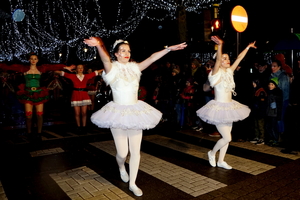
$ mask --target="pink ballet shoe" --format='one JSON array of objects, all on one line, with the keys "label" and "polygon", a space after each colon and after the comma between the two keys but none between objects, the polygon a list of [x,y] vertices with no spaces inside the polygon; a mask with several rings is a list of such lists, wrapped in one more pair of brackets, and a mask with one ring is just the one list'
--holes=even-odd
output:
[{"label": "pink ballet shoe", "polygon": [[134,194],[134,195],[138,196],[142,196],[143,194],[142,190],[135,185],[131,186],[129,186],[129,190],[133,192]]}]

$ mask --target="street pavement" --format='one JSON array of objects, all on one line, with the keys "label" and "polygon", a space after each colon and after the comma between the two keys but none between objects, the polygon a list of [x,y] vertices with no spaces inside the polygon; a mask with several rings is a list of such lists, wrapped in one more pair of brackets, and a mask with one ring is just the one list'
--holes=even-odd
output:
[{"label": "street pavement", "polygon": [[[89,125],[89,128],[85,134],[77,132],[72,123],[52,123],[45,125],[40,140],[27,136],[24,132],[25,128],[3,127],[1,133],[0,196],[0,200],[20,200],[24,199],[37,200],[62,200],[66,199],[83,200],[122,199],[164,200],[225,199],[260,199],[271,200],[280,199],[295,200],[300,199],[300,156],[297,151],[292,154],[284,154],[280,152],[281,147],[272,147],[265,145],[256,145],[249,142],[231,142],[225,159],[234,169],[228,170],[217,167],[211,167],[208,162],[207,153],[219,138],[209,137],[205,131],[196,131],[192,129],[177,130],[174,125],[167,122],[159,124],[156,128],[144,131],[141,149],[141,161],[136,184],[143,190],[143,196],[137,198],[128,188],[128,183],[124,183],[120,178],[115,158],[116,151],[110,131],[106,129],[102,129]],[[126,166],[128,170],[129,157]]]}]

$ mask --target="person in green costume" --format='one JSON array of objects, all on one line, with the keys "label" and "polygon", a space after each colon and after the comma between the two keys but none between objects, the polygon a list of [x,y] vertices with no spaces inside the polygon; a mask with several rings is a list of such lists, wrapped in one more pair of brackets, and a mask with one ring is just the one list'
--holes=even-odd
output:
[{"label": "person in green costume", "polygon": [[26,124],[26,128],[28,136],[31,136],[32,130],[32,123],[33,111],[35,111],[37,118],[37,133],[36,135],[39,139],[41,136],[43,121],[44,103],[49,100],[49,93],[47,88],[41,85],[41,77],[42,73],[44,73],[48,71],[52,71],[66,69],[70,71],[75,67],[73,66],[67,66],[63,64],[45,64],[38,66],[39,59],[37,55],[32,53],[29,57],[29,65],[17,64],[8,65],[4,63],[0,63],[0,68],[5,71],[9,70],[23,73],[25,80],[25,84],[19,84],[19,89],[16,93],[19,100],[25,107]]}]

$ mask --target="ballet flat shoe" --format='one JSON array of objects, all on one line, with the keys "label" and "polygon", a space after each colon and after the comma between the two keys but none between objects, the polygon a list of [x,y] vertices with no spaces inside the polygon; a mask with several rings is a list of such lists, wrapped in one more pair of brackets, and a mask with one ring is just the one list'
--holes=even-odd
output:
[{"label": "ballet flat shoe", "polygon": [[129,186],[129,190],[133,192],[135,196],[142,196],[143,194],[142,190],[135,185],[133,186]]},{"label": "ballet flat shoe", "polygon": [[120,171],[120,176],[123,182],[127,183],[129,180],[129,176],[127,172],[126,171],[122,171],[121,173]]},{"label": "ballet flat shoe", "polygon": [[212,167],[216,167],[216,165],[215,156],[211,156],[211,150],[210,152],[209,150],[208,155],[209,162]]},{"label": "ballet flat shoe", "polygon": [[225,161],[220,163],[218,161],[217,166],[222,168],[230,170],[228,169],[232,169],[232,166],[228,165]]}]

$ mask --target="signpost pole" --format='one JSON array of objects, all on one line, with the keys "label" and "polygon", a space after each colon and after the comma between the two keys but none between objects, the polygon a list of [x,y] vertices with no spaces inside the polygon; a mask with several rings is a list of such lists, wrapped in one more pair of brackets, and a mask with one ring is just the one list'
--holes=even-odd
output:
[{"label": "signpost pole", "polygon": [[[294,52],[292,48],[291,50],[291,67],[293,70],[294,58]],[[291,28],[291,32],[293,35],[293,28]]]},{"label": "signpost pole", "polygon": [[237,32],[237,36],[236,49],[236,57],[239,55],[240,51],[240,32]]}]

